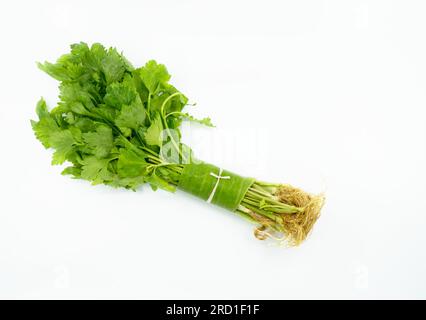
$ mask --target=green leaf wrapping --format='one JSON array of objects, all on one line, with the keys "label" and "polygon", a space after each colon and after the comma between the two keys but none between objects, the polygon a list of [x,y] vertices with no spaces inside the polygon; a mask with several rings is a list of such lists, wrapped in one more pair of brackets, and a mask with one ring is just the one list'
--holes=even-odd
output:
[{"label": "green leaf wrapping", "polygon": [[189,193],[206,201],[208,200],[213,191],[218,180],[219,182],[211,202],[212,203],[234,212],[238,207],[247,191],[256,179],[241,176],[223,169],[221,177],[231,177],[228,179],[219,179],[211,175],[212,172],[215,175],[219,176],[220,168],[211,164],[202,163],[200,164],[191,164],[185,165],[183,171],[179,180],[178,189]]}]

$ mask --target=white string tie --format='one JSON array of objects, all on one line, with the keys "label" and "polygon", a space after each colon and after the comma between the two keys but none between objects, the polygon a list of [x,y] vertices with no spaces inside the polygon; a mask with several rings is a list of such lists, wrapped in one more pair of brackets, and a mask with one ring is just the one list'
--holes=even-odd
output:
[{"label": "white string tie", "polygon": [[211,203],[212,200],[216,192],[218,186],[221,179],[229,179],[232,177],[228,176],[222,176],[223,170],[222,168],[219,168],[219,173],[218,175],[214,174],[216,173],[210,172],[210,175],[216,178],[217,180],[213,189],[208,199],[207,198],[207,203]]}]

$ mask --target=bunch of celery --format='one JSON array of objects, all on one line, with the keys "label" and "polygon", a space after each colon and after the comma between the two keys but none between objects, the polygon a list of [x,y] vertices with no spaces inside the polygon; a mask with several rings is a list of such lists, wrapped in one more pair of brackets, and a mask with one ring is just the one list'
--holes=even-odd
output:
[{"label": "bunch of celery", "polygon": [[90,181],[94,184],[102,184],[136,190],[142,184],[149,183],[153,189],[161,188],[173,192],[178,188],[238,214],[257,225],[255,236],[259,239],[271,238],[285,241],[291,245],[298,245],[305,239],[319,215],[323,202],[323,196],[315,196],[288,185],[261,182],[252,178],[246,178],[196,159],[189,147],[181,142],[180,126],[183,120],[196,121],[211,127],[210,118],[196,119],[182,110],[188,103],[188,98],[169,83],[170,76],[165,66],[152,60],[139,68],[134,68],[127,59],[114,48],[106,49],[101,44],[94,44],[90,47],[84,43],[71,45],[71,52],[62,56],[54,63],[39,64],[39,68],[60,82],[58,106],[49,111],[43,98],[38,102],[36,110],[39,120],[31,123],[36,136],[46,148],[54,149],[52,164],[58,165],[66,162],[71,165],[64,169],[63,174]]}]

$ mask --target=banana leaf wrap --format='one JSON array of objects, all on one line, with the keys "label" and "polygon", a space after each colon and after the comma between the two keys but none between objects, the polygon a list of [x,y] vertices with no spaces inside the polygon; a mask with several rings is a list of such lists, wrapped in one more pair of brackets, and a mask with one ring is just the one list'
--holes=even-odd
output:
[{"label": "banana leaf wrap", "polygon": [[254,178],[243,177],[230,171],[224,170],[214,165],[206,163],[202,163],[198,164],[189,164],[185,165],[179,181],[178,188],[179,189],[211,203],[232,211],[235,211],[238,207],[247,191],[254,182]]}]

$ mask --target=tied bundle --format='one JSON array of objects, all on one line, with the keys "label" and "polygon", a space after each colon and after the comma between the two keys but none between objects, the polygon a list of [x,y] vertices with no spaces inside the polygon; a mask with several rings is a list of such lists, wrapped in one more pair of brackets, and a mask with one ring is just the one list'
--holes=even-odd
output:
[{"label": "tied bundle", "polygon": [[319,216],[324,200],[323,195],[313,195],[286,184],[268,183],[241,176],[195,158],[190,147],[181,142],[180,124],[184,121],[193,121],[212,127],[210,118],[197,119],[182,110],[188,105],[188,98],[169,83],[170,76],[165,66],[152,60],[136,69],[123,55],[113,48],[106,49],[100,44],[88,45],[84,43],[71,45],[71,52],[62,56],[54,63],[38,64],[39,68],[60,82],[60,92],[58,105],[50,111],[42,98],[36,106],[38,121],[31,121],[35,134],[44,147],[54,149],[52,164],[58,165],[66,162],[70,164],[62,173],[76,178],[88,180],[94,184],[103,184],[135,190],[146,182],[155,190],[159,188],[172,192],[179,189],[236,213],[256,225],[255,236],[261,240],[269,238],[295,246],[305,240]]}]

